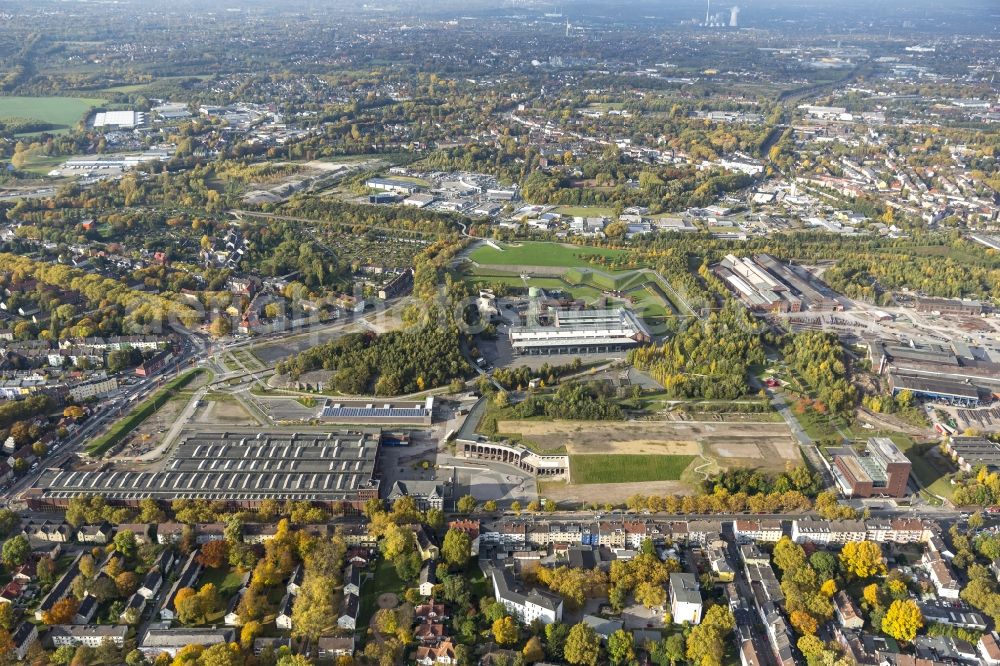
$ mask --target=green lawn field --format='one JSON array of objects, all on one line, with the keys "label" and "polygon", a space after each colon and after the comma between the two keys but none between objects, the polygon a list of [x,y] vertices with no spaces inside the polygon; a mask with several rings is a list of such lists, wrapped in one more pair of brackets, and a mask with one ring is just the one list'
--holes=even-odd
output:
[{"label": "green lawn field", "polygon": [[105,100],[93,98],[55,97],[33,97],[14,96],[10,97],[0,97],[0,120],[7,119],[29,119],[51,124],[57,128],[64,130],[72,127],[81,120],[90,108],[104,104]]},{"label": "green lawn field", "polygon": [[66,155],[51,156],[31,154],[25,161],[20,170],[40,175],[44,175],[58,167],[69,159]]},{"label": "green lawn field", "polygon": [[557,206],[554,211],[563,215],[575,217],[612,217],[614,213],[614,209],[610,207],[590,206]]},{"label": "green lawn field", "polygon": [[917,447],[911,438],[903,434],[894,434],[890,436],[893,441],[910,460],[912,464],[912,472],[922,486],[933,494],[950,500],[954,492],[950,481],[951,477],[955,470],[951,468],[947,460],[939,453],[926,450],[926,445],[922,447]]},{"label": "green lawn field", "polygon": [[224,566],[218,569],[206,568],[200,577],[196,589],[199,589],[206,584],[211,583],[215,586],[220,598],[224,600],[224,606],[208,616],[206,625],[214,625],[222,621],[226,613],[226,605],[242,586],[243,576],[236,570]]},{"label": "green lawn field", "polygon": [[519,288],[532,286],[548,290],[565,290],[569,287],[565,282],[558,278],[531,277],[525,280],[516,275],[508,274],[495,274],[475,269],[466,280],[471,283],[490,284],[501,284]]},{"label": "green lawn field", "polygon": [[206,568],[199,579],[199,587],[208,583],[213,583],[222,597],[227,599],[231,597],[241,588],[243,576],[236,570],[224,566],[218,569]]},{"label": "green lawn field", "polygon": [[695,457],[688,455],[619,455],[585,454],[586,455],[570,455],[571,483],[580,485],[589,484],[642,482],[679,480],[683,472]]},{"label": "green lawn field", "polygon": [[396,175],[392,174],[392,175],[383,176],[393,180],[408,182],[420,187],[431,187],[432,183],[424,179],[414,176]]},{"label": "green lawn field", "polygon": [[377,610],[377,598],[384,593],[394,593],[401,597],[405,590],[406,586],[398,577],[393,563],[380,558],[376,565],[373,577],[369,580],[365,581],[361,587],[361,593],[359,614],[357,620],[357,626],[359,630],[366,629]]},{"label": "green lawn field", "polygon": [[485,244],[471,253],[471,260],[483,264],[537,266],[556,267],[586,267],[590,265],[585,258],[589,256],[602,257],[616,257],[624,251],[614,249],[567,245],[545,242],[525,242],[513,245],[502,244],[503,250],[501,251]]},{"label": "green lawn field", "polygon": [[[475,269],[465,280],[471,284],[494,285],[502,284],[517,288],[536,287],[549,291],[557,290],[569,294],[572,298],[581,299],[588,303],[596,303],[605,296],[603,291],[613,289],[624,290],[649,279],[652,274],[645,271],[628,271],[611,277],[577,269],[571,269],[561,278],[531,277],[526,280],[512,274],[500,275],[491,273],[484,269]],[[629,295],[633,300],[632,309],[645,318],[649,324],[662,323],[663,318],[677,311],[668,299],[648,289],[632,289]]]},{"label": "green lawn field", "polygon": [[470,278],[472,282],[492,284],[504,284],[512,287],[519,288],[526,286],[539,288],[549,291],[558,291],[567,293],[573,298],[578,298],[588,302],[592,302],[601,297],[601,291],[590,286],[574,286],[556,278],[530,278],[526,281],[517,276],[504,276],[482,275],[477,274]]}]

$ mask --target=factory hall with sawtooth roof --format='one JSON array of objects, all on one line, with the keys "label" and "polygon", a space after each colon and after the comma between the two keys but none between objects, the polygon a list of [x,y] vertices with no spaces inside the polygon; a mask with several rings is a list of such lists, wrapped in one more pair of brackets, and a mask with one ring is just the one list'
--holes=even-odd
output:
[{"label": "factory hall with sawtooth roof", "polygon": [[115,505],[134,506],[147,497],[166,503],[181,498],[224,502],[232,509],[256,509],[265,500],[309,502],[330,507],[349,505],[360,508],[366,500],[378,497],[379,482],[375,475],[381,437],[380,432],[344,431],[312,434],[268,432],[249,434],[226,432],[205,432],[190,436],[178,445],[161,470],[145,472],[111,468],[98,471],[47,470],[25,495],[30,507],[37,509],[65,507],[73,497],[100,495]]}]

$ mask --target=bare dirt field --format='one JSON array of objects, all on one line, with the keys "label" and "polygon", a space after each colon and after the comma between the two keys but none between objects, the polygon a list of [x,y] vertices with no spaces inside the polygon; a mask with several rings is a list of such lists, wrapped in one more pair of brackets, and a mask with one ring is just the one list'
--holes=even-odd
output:
[{"label": "bare dirt field", "polygon": [[256,422],[236,400],[208,400],[203,406],[198,408],[193,419],[194,423],[206,425],[254,425]]},{"label": "bare dirt field", "polygon": [[662,481],[658,482],[622,483],[575,485],[562,482],[539,482],[539,495],[557,502],[580,503],[606,502],[613,504],[622,504],[630,497],[637,494],[648,495],[695,495],[694,489],[686,483],[679,481]]},{"label": "bare dirt field", "polygon": [[564,445],[570,454],[618,453],[623,454],[702,455],[714,461],[719,467],[728,468],[745,466],[769,470],[784,470],[786,460],[801,465],[799,449],[785,423],[675,422],[655,421],[609,422],[557,421],[503,421],[497,424],[500,433],[516,433],[543,449],[555,449]]},{"label": "bare dirt field", "polygon": [[500,433],[516,433],[546,449],[554,449],[564,445],[571,454],[614,453],[628,454],[647,453],[685,455],[695,455],[700,451],[694,438],[672,432],[679,430],[674,424],[652,424],[644,422],[615,422],[565,421],[555,420],[551,421],[501,421],[496,425]]},{"label": "bare dirt field", "polygon": [[157,446],[162,439],[163,435],[181,415],[191,396],[189,392],[186,391],[169,400],[132,431],[124,440],[119,455],[126,456],[136,456],[148,452]]}]

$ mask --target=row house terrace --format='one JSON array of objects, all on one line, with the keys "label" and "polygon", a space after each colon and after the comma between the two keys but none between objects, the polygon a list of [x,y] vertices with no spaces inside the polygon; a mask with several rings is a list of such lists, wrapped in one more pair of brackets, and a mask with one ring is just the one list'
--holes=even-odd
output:
[{"label": "row house terrace", "polygon": [[495,523],[482,525],[480,541],[487,544],[546,546],[558,543],[638,549],[647,538],[655,543],[674,542],[688,542],[688,524],[683,521],[628,520],[624,521],[552,521],[527,518],[514,520],[503,520]]}]

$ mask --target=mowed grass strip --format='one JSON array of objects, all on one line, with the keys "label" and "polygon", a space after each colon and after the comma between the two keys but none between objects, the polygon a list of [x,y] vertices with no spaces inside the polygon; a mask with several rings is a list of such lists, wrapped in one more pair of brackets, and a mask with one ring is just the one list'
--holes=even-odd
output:
[{"label": "mowed grass strip", "polygon": [[633,482],[680,480],[682,474],[696,456],[689,455],[647,455],[625,454],[619,455],[584,454],[570,456],[571,483],[576,484],[628,483]]},{"label": "mowed grass strip", "polygon": [[14,96],[0,97],[0,119],[26,119],[51,124],[56,128],[67,129],[72,127],[83,118],[90,108],[103,105],[106,100],[94,98]]},{"label": "mowed grass strip", "polygon": [[472,252],[470,258],[477,263],[484,264],[524,266],[561,267],[586,267],[590,265],[584,257],[596,256],[613,257],[623,254],[623,250],[582,246],[569,246],[557,243],[545,242],[524,242],[516,244],[498,243],[502,251],[488,245],[483,245]]}]

